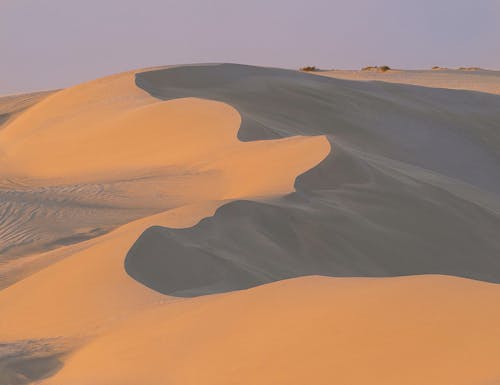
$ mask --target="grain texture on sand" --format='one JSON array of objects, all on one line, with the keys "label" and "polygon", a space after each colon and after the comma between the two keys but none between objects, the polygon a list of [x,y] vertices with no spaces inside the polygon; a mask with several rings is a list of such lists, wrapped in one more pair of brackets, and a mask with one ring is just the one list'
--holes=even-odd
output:
[{"label": "grain texture on sand", "polygon": [[225,102],[237,109],[243,118],[238,137],[244,141],[279,138],[297,135],[328,135],[336,147],[352,147],[364,153],[422,168],[436,174],[465,182],[487,191],[500,194],[500,136],[498,128],[500,117],[500,96],[477,92],[430,88],[407,85],[350,81],[317,76],[288,70],[229,64],[187,66],[136,73],[136,84],[153,96],[166,100],[184,97],[198,97]]},{"label": "grain texture on sand", "polygon": [[[499,285],[443,275],[408,276],[388,279],[385,275],[447,274],[499,282],[500,165],[500,96],[483,93],[426,88],[406,85],[346,81],[285,70],[236,65],[197,65],[131,72],[105,78],[52,94],[6,123],[0,131],[0,210],[1,253],[11,253],[0,265],[6,286],[0,292],[0,381],[18,385],[41,380],[50,385],[223,384],[310,383],[480,385],[498,382]],[[275,281],[310,274],[341,276],[384,276],[380,278],[329,278],[317,276]],[[24,245],[33,245],[32,255],[22,258]]]},{"label": "grain texture on sand", "polygon": [[27,109],[39,102],[49,95],[55,91],[42,91],[38,92],[0,96],[0,131],[3,125],[12,120],[17,116]]},{"label": "grain texture on sand", "polygon": [[297,179],[294,194],[268,202],[233,202],[221,208],[213,218],[208,218],[191,229],[178,230],[156,227],[146,230],[127,254],[125,268],[132,277],[162,293],[180,296],[192,296],[242,289],[277,280],[312,274],[335,276],[389,276],[423,274],[446,274],[500,283],[500,240],[497,235],[500,228],[500,96],[461,91],[424,88],[415,86],[345,81],[291,71],[236,65],[207,65],[148,71],[136,75],[137,84],[155,96],[168,100],[177,97],[197,96],[231,103],[241,113],[243,120],[238,136],[244,140],[268,139],[293,135],[327,135],[334,149],[323,162]]},{"label": "grain texture on sand", "polygon": [[413,277],[372,279],[308,277],[278,282],[243,291],[198,298],[159,305],[125,321],[108,334],[95,340],[71,357],[60,372],[44,384],[61,384],[84,385],[95,383],[102,385],[121,385],[144,384],[152,385],[175,384],[217,385],[226,384],[296,385],[310,384],[459,385],[495,384],[499,379],[500,335],[500,286],[445,276],[419,276]]},{"label": "grain texture on sand", "polygon": [[[121,224],[168,209],[201,201],[283,193],[293,190],[293,178],[314,165],[330,150],[325,138],[290,138],[273,142],[242,143],[236,138],[241,120],[238,112],[228,104],[196,98],[179,99],[165,102],[152,97],[134,85],[134,73],[123,73],[76,86],[51,95],[5,126],[0,135],[0,260],[10,265],[1,269],[18,268],[10,263],[13,258],[82,241],[106,233]],[[12,283],[15,275],[0,272],[0,287]],[[294,166],[279,160],[290,158]]]},{"label": "grain texture on sand", "polygon": [[[268,141],[242,142],[236,137],[241,120],[239,113],[226,103],[195,98],[162,101],[151,97],[135,86],[133,74],[129,73],[99,80],[54,94],[6,126],[1,133],[3,193],[7,198],[2,223],[5,236],[2,241],[16,243],[18,234],[21,240],[36,241],[47,227],[59,238],[65,229],[75,240],[54,249],[21,258],[12,257],[2,264],[3,282],[7,287],[0,291],[0,341],[11,347],[22,346],[28,341],[63,340],[69,350],[110,329],[114,323],[169,298],[151,290],[129,277],[123,269],[124,257],[139,235],[150,226],[186,227],[213,213],[218,206],[232,199],[259,199],[283,195],[293,191],[296,176],[317,165],[330,152],[330,144],[325,137],[291,137]],[[76,239],[78,234],[73,226],[81,226],[85,218],[76,208],[83,208],[91,219],[98,222],[110,218],[114,223],[131,222],[107,233]],[[37,358],[23,355],[13,360],[9,355],[0,360],[9,378],[22,382],[25,375],[25,361]],[[32,379],[41,379],[59,365],[59,358],[48,365],[33,366]],[[144,217],[130,222],[133,214]],[[61,219],[62,229],[57,228],[57,219]],[[53,248],[41,243],[40,247]]]}]

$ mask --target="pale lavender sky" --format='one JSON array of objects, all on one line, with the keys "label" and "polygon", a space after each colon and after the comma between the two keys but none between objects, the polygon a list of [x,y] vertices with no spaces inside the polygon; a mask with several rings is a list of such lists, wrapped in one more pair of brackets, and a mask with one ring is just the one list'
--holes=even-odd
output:
[{"label": "pale lavender sky", "polygon": [[0,0],[0,94],[64,87],[101,76],[129,69],[157,65],[202,62],[233,62],[291,68],[307,65],[314,65],[324,68],[357,68],[367,65],[387,65],[406,68],[427,68],[433,65],[450,66],[466,65],[500,69],[500,0],[228,0]]}]

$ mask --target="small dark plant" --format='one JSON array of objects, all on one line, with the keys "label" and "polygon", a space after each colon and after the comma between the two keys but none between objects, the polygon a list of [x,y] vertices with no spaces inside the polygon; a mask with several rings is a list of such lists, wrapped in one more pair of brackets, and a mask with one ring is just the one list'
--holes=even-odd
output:
[{"label": "small dark plant", "polygon": [[383,65],[385,66],[369,66],[362,68],[362,71],[376,71],[385,72],[391,69],[389,66]]},{"label": "small dark plant", "polygon": [[314,66],[307,66],[300,68],[300,71],[317,71],[317,68]]}]

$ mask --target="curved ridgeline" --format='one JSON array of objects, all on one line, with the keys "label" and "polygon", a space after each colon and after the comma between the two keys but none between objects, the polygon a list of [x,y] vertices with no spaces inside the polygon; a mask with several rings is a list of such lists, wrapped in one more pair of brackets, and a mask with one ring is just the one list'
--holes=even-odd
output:
[{"label": "curved ridgeline", "polygon": [[394,84],[345,81],[285,70],[228,64],[184,66],[136,73],[136,84],[154,96],[165,100],[184,97],[196,97],[228,102],[240,112],[243,121],[237,137],[245,141],[262,140],[297,135],[328,135],[332,148],[330,155],[318,166],[297,178],[296,192],[282,198],[265,201],[236,201],[223,206],[215,215],[188,229],[148,228],[128,252],[125,264],[128,274],[144,284],[162,293],[180,296],[193,296],[242,289],[282,279],[313,274],[332,276],[364,276],[377,277],[422,274],[446,274],[500,283],[500,155],[500,139],[498,127],[500,116],[500,96],[468,91],[446,90]]}]

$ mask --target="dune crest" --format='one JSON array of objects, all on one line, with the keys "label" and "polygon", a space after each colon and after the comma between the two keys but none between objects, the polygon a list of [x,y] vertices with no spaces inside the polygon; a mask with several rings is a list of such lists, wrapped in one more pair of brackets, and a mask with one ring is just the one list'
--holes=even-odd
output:
[{"label": "dune crest", "polygon": [[[0,358],[6,377],[19,379],[28,374],[30,360],[41,359],[44,363],[33,378],[41,378],[60,366],[67,353],[110,329],[113,324],[158,303],[172,300],[149,289],[129,277],[122,267],[126,253],[144,230],[153,225],[176,227],[192,226],[204,217],[212,215],[216,208],[230,200],[244,198],[267,199],[293,192],[296,177],[322,161],[331,150],[329,142],[324,136],[296,137],[246,143],[236,138],[241,120],[238,112],[226,103],[195,98],[183,98],[171,101],[158,101],[136,87],[132,73],[102,79],[54,94],[21,115],[0,133],[2,193],[7,199],[4,204],[11,214],[10,220],[0,223],[7,235],[5,250],[16,250],[16,243],[39,241],[50,217],[57,218],[51,229],[53,237],[71,233],[75,242],[61,243],[54,250],[30,255],[25,263],[20,257],[7,258],[0,271],[5,277],[1,282],[7,287],[0,291],[0,339],[11,352],[30,344],[47,346],[45,354],[30,357],[31,347],[18,357]],[[95,223],[126,224],[104,235],[91,231],[77,238],[74,226],[81,227],[86,218],[77,208],[82,208]],[[63,227],[57,228],[57,219]],[[37,218],[41,227],[36,229]]]},{"label": "dune crest", "polygon": [[413,277],[372,279],[339,279],[319,277],[308,277],[278,282],[243,291],[160,305],[126,321],[108,334],[95,340],[71,357],[57,375],[43,383],[49,385],[62,384],[84,385],[97,382],[101,385],[116,385],[145,383],[149,385],[176,384],[298,384],[311,383],[325,385],[336,383],[359,385],[378,383],[388,385],[464,385],[494,383],[498,375],[500,309],[496,305],[500,300],[500,286],[441,276]]},{"label": "dune crest", "polygon": [[55,91],[43,91],[41,92],[37,92],[25,94],[10,95],[4,96],[0,96],[0,130],[9,122],[21,114],[22,112],[38,103],[46,97]]},{"label": "dune crest", "polygon": [[231,103],[240,111],[243,120],[238,136],[248,142],[298,135],[326,135],[335,148],[323,162],[300,176],[295,183],[297,192],[269,202],[232,202],[219,209],[213,218],[208,218],[192,228],[180,230],[156,227],[146,230],[128,252],[124,265],[129,274],[147,286],[165,294],[186,297],[243,289],[277,280],[315,274],[339,277],[352,276],[378,277],[423,274],[445,274],[500,283],[500,241],[496,235],[500,226],[500,143],[495,123],[500,111],[500,97],[496,95],[399,85],[345,81],[278,69],[226,64],[218,65],[189,66],[140,72],[136,76],[136,84],[152,95],[165,100],[174,100],[179,97],[201,97]]},{"label": "dune crest", "polygon": [[101,79],[51,94],[3,123],[0,133],[0,383],[19,385],[37,381],[52,385],[185,384],[366,383],[452,385],[489,384],[499,379],[499,285],[442,275],[446,274],[500,283],[500,138],[498,134],[500,96],[485,93],[341,80],[293,71],[231,64],[210,64],[134,71]]},{"label": "dune crest", "polygon": [[339,79],[367,81],[378,81],[391,83],[408,84],[426,87],[430,87],[474,91],[500,95],[500,71],[483,70],[479,68],[463,69],[457,69],[438,68],[430,70],[393,70],[386,72],[362,71],[344,70],[320,71],[314,72],[315,74]]},{"label": "dune crest", "polygon": [[[0,253],[8,257],[29,254],[95,237],[132,220],[184,205],[202,201],[283,194],[292,191],[295,177],[320,162],[330,152],[330,143],[324,138],[295,137],[271,142],[242,143],[236,138],[242,118],[233,107],[225,103],[197,98],[184,98],[167,101],[158,100],[135,86],[133,71],[97,80],[54,93],[26,111],[4,127],[0,135],[0,209],[10,214],[9,221],[0,222],[0,232],[6,233],[0,240]],[[50,227],[45,225],[48,217],[54,221]]]}]

